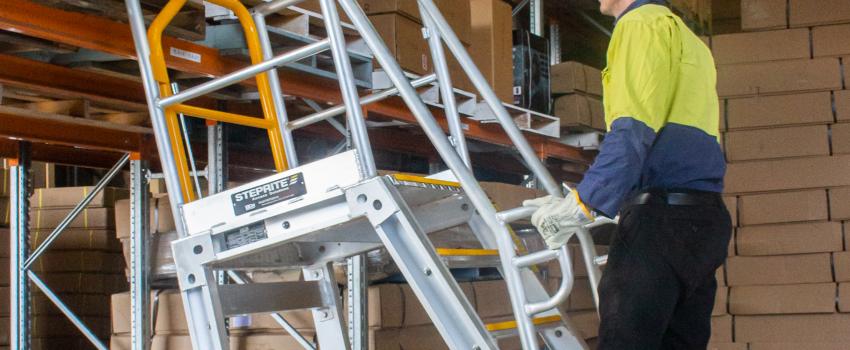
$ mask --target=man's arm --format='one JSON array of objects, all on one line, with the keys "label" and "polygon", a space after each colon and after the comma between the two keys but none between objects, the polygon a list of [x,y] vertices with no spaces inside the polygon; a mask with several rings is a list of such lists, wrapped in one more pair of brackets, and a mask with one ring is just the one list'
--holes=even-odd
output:
[{"label": "man's arm", "polygon": [[616,216],[627,194],[638,185],[646,158],[658,131],[664,124],[668,115],[675,83],[674,69],[679,69],[672,58],[671,41],[675,28],[663,19],[655,23],[648,23],[637,21],[625,21],[618,23],[612,38],[606,80],[606,114],[609,130],[594,163],[586,173],[577,190],[582,202],[607,216]]}]

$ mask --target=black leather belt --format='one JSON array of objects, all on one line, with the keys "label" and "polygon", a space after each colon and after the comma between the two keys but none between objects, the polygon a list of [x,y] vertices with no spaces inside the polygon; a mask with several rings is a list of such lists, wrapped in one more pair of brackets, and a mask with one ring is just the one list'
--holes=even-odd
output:
[{"label": "black leather belt", "polygon": [[720,194],[716,193],[703,192],[693,193],[667,192],[643,192],[634,196],[626,202],[627,205],[662,204],[681,206],[709,206],[718,205],[722,200]]}]

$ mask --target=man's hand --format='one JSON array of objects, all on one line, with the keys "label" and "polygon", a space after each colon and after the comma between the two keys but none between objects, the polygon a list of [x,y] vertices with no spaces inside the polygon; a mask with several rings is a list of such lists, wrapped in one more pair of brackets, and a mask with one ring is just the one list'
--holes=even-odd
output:
[{"label": "man's hand", "polygon": [[539,231],[547,245],[551,249],[558,249],[564,245],[575,228],[593,222],[593,216],[580,201],[577,192],[573,191],[564,198],[560,198],[549,196],[524,201],[522,206],[534,206],[539,207],[531,218],[531,222]]}]

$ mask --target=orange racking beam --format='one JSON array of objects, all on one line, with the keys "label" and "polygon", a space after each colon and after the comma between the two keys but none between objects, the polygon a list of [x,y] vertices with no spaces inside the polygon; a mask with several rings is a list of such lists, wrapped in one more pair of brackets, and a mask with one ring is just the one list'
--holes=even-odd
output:
[{"label": "orange racking beam", "polygon": [[[24,0],[0,0],[0,29],[134,59],[136,54],[128,25],[98,16],[72,12],[40,5]],[[216,49],[165,36],[163,42],[168,68],[214,77],[229,73],[245,66],[245,62],[221,56]],[[290,95],[334,103],[341,101],[336,82],[328,79],[321,79],[282,68],[279,73],[284,92]],[[592,156],[588,153],[541,136],[526,134],[540,158],[553,158],[587,164],[592,161]],[[411,123],[416,122],[411,113],[397,97],[368,105],[367,110],[390,118]],[[498,125],[488,124],[468,123],[467,137],[481,141],[507,146],[511,144]],[[445,119],[440,111],[433,111],[445,129]],[[185,52],[195,53],[198,60],[185,59]],[[245,84],[253,84],[248,79]]]}]

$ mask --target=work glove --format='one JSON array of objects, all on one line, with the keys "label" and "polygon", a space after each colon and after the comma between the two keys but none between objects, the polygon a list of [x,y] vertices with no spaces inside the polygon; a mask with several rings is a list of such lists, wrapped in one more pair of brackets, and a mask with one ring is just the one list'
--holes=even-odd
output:
[{"label": "work glove", "polygon": [[541,197],[536,199],[523,201],[523,206],[534,206],[538,207],[531,219],[532,224],[537,228],[547,245],[551,249],[558,249],[565,245],[567,241],[577,228],[588,224],[594,221],[594,216],[581,201],[576,191],[572,191],[565,198],[561,198],[550,196]]}]

